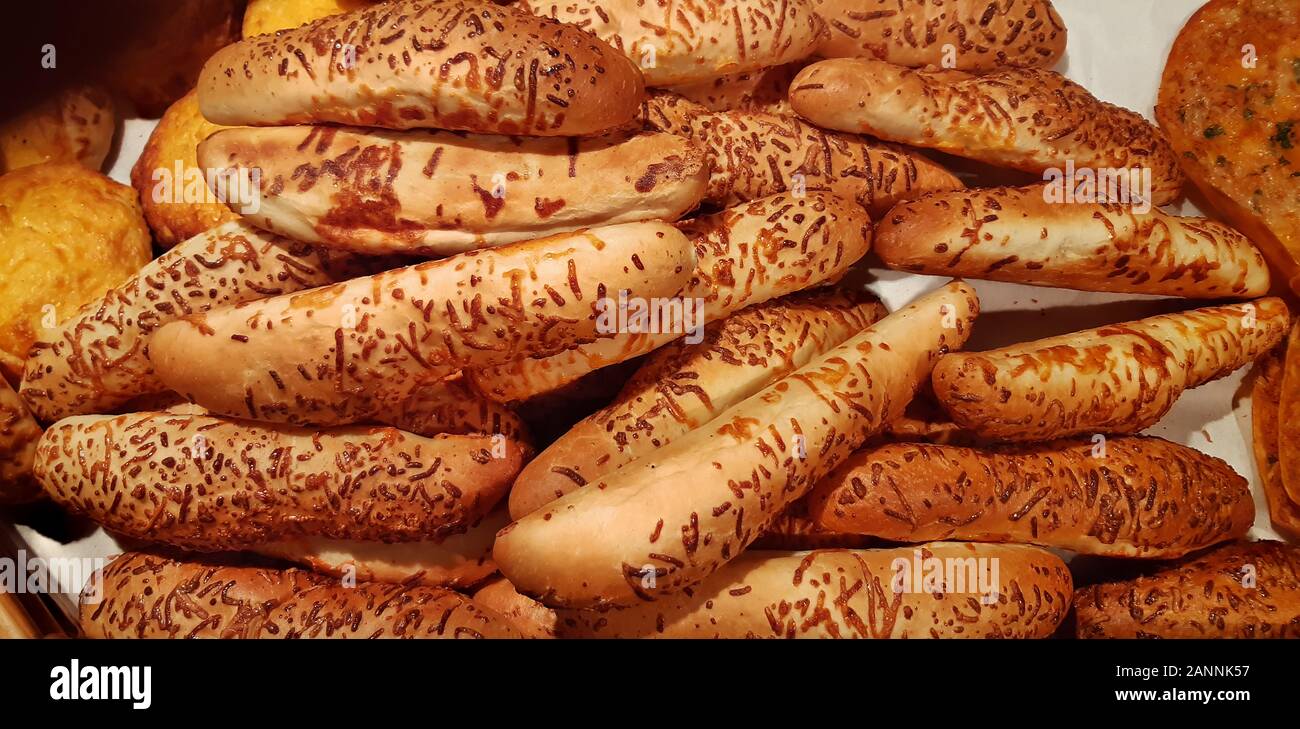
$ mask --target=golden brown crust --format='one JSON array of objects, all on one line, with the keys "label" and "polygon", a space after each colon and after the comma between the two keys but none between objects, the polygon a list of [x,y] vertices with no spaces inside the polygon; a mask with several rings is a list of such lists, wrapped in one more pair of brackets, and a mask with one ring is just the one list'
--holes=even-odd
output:
[{"label": "golden brown crust", "polygon": [[499,533],[493,559],[516,588],[548,605],[582,608],[653,601],[691,587],[740,554],[781,512],[904,409],[941,353],[964,343],[979,306],[973,288],[955,281],[891,315],[719,415],[706,427],[691,431],[651,454],[530,514]]},{"label": "golden brown crust", "polygon": [[4,270],[0,280],[0,372],[13,384],[22,377],[23,363],[34,342],[86,304],[129,277],[149,261],[152,255],[149,233],[133,190],[76,163],[44,163],[25,167],[0,176],[0,237],[4,253]]},{"label": "golden brown crust", "polygon": [[[1280,437],[1279,408],[1282,391],[1284,360],[1289,348],[1283,343],[1257,361],[1251,399],[1252,421],[1252,448],[1272,526],[1283,538],[1293,542],[1300,542],[1300,504],[1292,501],[1283,484],[1279,464]],[[1296,334],[1293,327],[1292,338]]]},{"label": "golden brown crust", "polygon": [[[558,632],[561,637],[656,638],[1045,638],[1051,636],[1069,612],[1073,580],[1063,561],[1049,552],[1030,546],[957,543],[933,543],[914,547],[874,550],[831,550],[808,552],[746,552],[690,591],[609,611],[559,610]],[[900,565],[923,565],[914,572],[921,574],[932,559],[944,564],[973,565],[954,569],[951,583],[945,573],[930,589],[916,590],[917,583]]]},{"label": "golden brown crust", "polygon": [[20,398],[4,378],[0,376],[0,504],[21,503],[39,498],[42,493],[40,486],[32,476],[32,467],[35,456],[37,443],[41,436],[42,430]]},{"label": "golden brown crust", "polygon": [[96,171],[100,170],[110,150],[116,127],[115,109],[111,98],[105,89],[91,86],[78,86],[61,90],[33,106],[11,116],[7,115],[0,127],[0,174],[19,168],[44,162],[77,163]]},{"label": "golden brown crust", "polygon": [[932,381],[936,397],[958,425],[986,438],[1019,441],[1039,441],[1081,434],[1138,432],[1156,423],[1169,410],[1182,392],[1231,373],[1269,350],[1284,337],[1290,325],[1290,314],[1281,299],[1267,298],[1236,305],[1204,308],[1116,324],[978,353],[958,353],[945,356],[934,368]]},{"label": "golden brown crust", "polygon": [[577,26],[612,45],[640,67],[648,86],[660,87],[711,81],[718,77],[796,61],[812,54],[825,27],[809,0],[689,0],[679,3],[662,3],[637,0],[521,0],[518,5],[534,13]]},{"label": "golden brown crust", "polygon": [[257,210],[249,212],[238,198],[229,204],[257,226],[301,241],[368,254],[394,252],[440,256],[594,226],[651,219],[675,220],[696,206],[704,194],[709,171],[702,151],[689,141],[671,134],[619,132],[593,138],[520,138],[417,130],[401,132],[344,127],[302,126],[228,129],[209,137],[197,150],[202,167],[258,176]]},{"label": "golden brown crust", "polygon": [[1205,555],[1134,580],[1089,586],[1079,589],[1075,597],[1077,636],[1086,638],[1300,638],[1300,550],[1273,540],[1227,544]]},{"label": "golden brown crust", "polygon": [[219,201],[205,182],[195,183],[205,173],[198,164],[196,147],[210,135],[225,128],[209,122],[200,115],[196,93],[192,90],[168,108],[152,131],[141,154],[131,170],[131,183],[138,194],[144,214],[157,242],[164,247],[169,247],[198,235],[212,228],[241,217]]},{"label": "golden brown crust", "polygon": [[[720,320],[745,307],[836,279],[868,252],[872,235],[871,221],[862,209],[837,195],[812,193],[805,195],[779,194],[742,204],[716,214],[694,218],[677,225],[694,245],[696,266],[690,281],[676,296],[699,303],[704,323]],[[471,373],[477,389],[498,402],[517,402],[555,390],[592,371],[651,352],[683,336],[679,326],[674,331],[648,332],[607,331],[577,342],[567,351],[545,357],[524,358],[496,367]]]},{"label": "golden brown crust", "polygon": [[[149,357],[159,377],[173,389],[214,412],[275,422],[324,425],[363,421],[400,409],[411,393],[461,370],[492,366],[525,356],[554,354],[595,333],[600,314],[594,301],[626,289],[631,297],[671,297],[687,282],[695,262],[689,239],[668,224],[655,221],[607,226],[459,255],[308,291],[201,313],[161,327],[150,340]],[[195,361],[241,361],[245,366],[237,369],[193,366]]]},{"label": "golden brown crust", "polygon": [[378,2],[378,0],[250,0],[243,14],[242,29],[242,37],[246,39],[253,36],[267,34],[298,27],[317,19],[365,8]]},{"label": "golden brown crust", "polygon": [[1003,281],[1093,291],[1152,294],[1197,298],[1254,298],[1269,291],[1269,271],[1262,255],[1242,233],[1205,218],[1172,216],[1155,207],[1144,213],[1130,205],[1052,200],[1053,187],[1036,185],[1022,188],[998,188],[930,194],[919,200],[900,203],[881,219],[872,245],[887,266],[908,272]]},{"label": "golden brown crust", "polygon": [[1052,169],[1064,170],[1069,162],[1079,169],[1150,169],[1153,204],[1167,204],[1181,196],[1182,176],[1175,154],[1158,129],[1139,114],[1095,99],[1087,90],[1056,72],[1039,69],[1007,69],[976,76],[958,71],[918,71],[868,59],[832,59],[808,66],[791,84],[790,102],[797,113],[819,126],[942,151],[992,164],[1037,173]]},{"label": "golden brown crust", "polygon": [[517,592],[507,579],[497,578],[481,588],[473,594],[474,601],[506,618],[525,638],[547,639],[556,637],[557,616],[555,611]]},{"label": "golden brown crust", "polygon": [[865,296],[833,291],[814,291],[749,307],[707,328],[703,341],[693,345],[679,339],[650,355],[620,393],[616,401],[578,423],[524,467],[509,496],[511,515],[517,520],[548,503],[671,442],[674,438],[704,425],[725,410],[840,343],[886,314],[882,304]]},{"label": "golden brown crust", "polygon": [[[1007,66],[1030,67],[1050,67],[1065,54],[1067,29],[1049,0],[939,0],[816,0],[815,9],[826,21],[828,31],[816,50],[821,57],[869,57],[908,67],[936,66],[976,72],[994,70]],[[949,60],[947,47],[951,47],[951,65]]]},{"label": "golden brown crust", "polygon": [[1300,165],[1300,95],[1295,94],[1296,59],[1300,57],[1300,7],[1289,0],[1210,0],[1191,17],[1174,42],[1163,75],[1155,115],[1176,153],[1186,175],[1224,218],[1260,246],[1279,274],[1278,283],[1300,293]]},{"label": "golden brown crust", "polygon": [[437,0],[413,0],[399,4],[388,3],[314,21],[308,25],[235,43],[214,54],[204,67],[198,85],[200,106],[207,120],[224,125],[278,125],[323,122],[402,129],[427,127],[499,134],[561,136],[593,134],[628,122],[635,114],[644,92],[642,77],[635,65],[620,53],[574,27],[508,7],[486,3]]},{"label": "golden brown crust", "polygon": [[950,540],[1029,543],[1087,554],[1143,558],[1175,558],[1212,544],[1244,536],[1254,522],[1254,507],[1248,483],[1223,461],[1178,444],[1148,437],[1116,437],[977,449],[923,444],[888,444],[856,453],[815,487],[809,497],[809,512],[815,523],[829,530],[869,535],[893,541],[916,542]]},{"label": "golden brown crust", "polygon": [[222,419],[205,415],[148,412],[117,416],[74,416],[49,427],[39,443],[33,472],[51,498],[74,513],[86,514],[109,529],[140,539],[198,551],[239,550],[298,536],[395,542],[435,539],[462,532],[503,498],[523,463],[522,449],[510,440],[481,436],[442,435],[426,438],[387,427],[356,427],[319,431]]},{"label": "golden brown crust", "polygon": [[33,347],[19,391],[36,416],[46,423],[68,416],[112,411],[136,397],[163,392],[168,389],[154,372],[147,358],[148,336],[164,324],[208,309],[323,285],[356,272],[342,260],[335,261],[305,245],[263,232],[241,222],[230,222],[186,241],[153,261],[61,325],[43,334]]},{"label": "golden brown crust", "polygon": [[962,182],[938,164],[902,148],[851,134],[826,131],[791,116],[742,111],[708,113],[704,107],[672,94],[656,94],[649,99],[644,115],[648,127],[687,136],[703,147],[712,169],[705,200],[724,207],[775,194],[802,190],[809,192],[825,191],[856,202],[877,217],[898,202],[931,192],[963,188]]},{"label": "golden brown crust", "polygon": [[88,638],[500,638],[519,637],[518,632],[502,617],[451,591],[422,586],[362,583],[350,587],[330,578],[295,569],[226,566],[198,561],[180,561],[144,553],[129,553],[119,556],[94,576],[83,593],[80,608],[82,630]]}]

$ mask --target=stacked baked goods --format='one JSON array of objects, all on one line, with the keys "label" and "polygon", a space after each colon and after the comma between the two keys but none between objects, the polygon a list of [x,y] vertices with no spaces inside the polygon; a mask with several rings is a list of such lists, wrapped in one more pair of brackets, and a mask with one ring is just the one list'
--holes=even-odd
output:
[{"label": "stacked baked goods", "polygon": [[[82,630],[89,637],[1002,637],[1056,636],[1073,611],[1079,636],[1295,636],[1300,619],[1299,551],[1278,543],[1244,542],[1256,515],[1249,482],[1223,460],[1145,432],[1187,391],[1262,360],[1265,387],[1286,393],[1281,346],[1292,325],[1252,231],[1159,209],[1181,197],[1185,171],[1162,130],[1049,69],[1063,56],[1067,29],[1048,0],[841,3],[830,0],[723,0],[682,9],[627,0],[493,3],[482,0],[254,2],[244,16],[245,37],[208,58],[194,91],[168,109],[131,176],[143,198],[159,168],[201,175],[213,197],[148,198],[142,212],[166,251],[33,338],[15,394],[0,388],[0,474],[24,499],[42,495],[141,547],[114,559],[82,591]],[[964,350],[981,323],[979,291],[968,279],[1188,300],[1166,313],[982,351]],[[1069,556],[1167,561],[1146,578],[1076,588]],[[871,252],[893,275],[945,277],[893,312],[862,285]],[[968,187],[933,151],[1041,177],[1018,187]],[[1271,417],[1255,421],[1286,485],[1285,393]],[[1135,189],[1054,184],[1063,169],[1119,172]],[[620,388],[597,407],[577,406],[594,383]],[[1179,586],[1213,578],[1218,587],[1192,597]],[[1231,579],[1243,566],[1259,567],[1259,583]]]}]

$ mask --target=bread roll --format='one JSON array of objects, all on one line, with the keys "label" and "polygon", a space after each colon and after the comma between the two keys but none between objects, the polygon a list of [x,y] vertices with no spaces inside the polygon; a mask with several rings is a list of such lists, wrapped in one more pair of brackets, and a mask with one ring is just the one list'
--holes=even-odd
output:
[{"label": "bread roll", "polygon": [[1211,299],[1228,297],[1253,298],[1269,292],[1269,271],[1263,257],[1247,238],[1231,228],[1205,218],[1172,216],[1157,209],[1118,204],[1065,202],[1052,199],[1053,187],[1037,186],[936,193],[919,200],[900,203],[882,218],[874,240],[874,248],[888,267],[909,272],[985,279],[1093,291],[1151,294]]},{"label": "bread roll", "polygon": [[131,170],[131,183],[138,194],[145,217],[154,235],[154,240],[164,247],[170,247],[187,240],[223,223],[239,219],[240,215],[225,206],[207,183],[209,172],[200,168],[196,149],[203,140],[224,127],[210,123],[200,114],[196,92],[191,91],[169,107],[152,131],[144,148]]},{"label": "bread roll", "polygon": [[791,85],[790,100],[795,112],[818,126],[848,132],[868,134],[881,139],[935,149],[987,163],[1035,173],[1065,169],[1069,161],[1079,170],[1149,169],[1151,194],[1143,198],[1158,206],[1172,202],[1181,195],[1182,174],[1170,145],[1152,124],[1134,112],[1098,100],[1085,89],[1055,72],[1038,69],[1007,69],[977,76],[958,71],[915,71],[880,61],[861,59],[831,59],[804,68]]},{"label": "bread roll", "polygon": [[[1284,356],[1291,351],[1288,347],[1280,345],[1256,362],[1251,398],[1252,426],[1252,449],[1271,524],[1276,532],[1289,541],[1300,542],[1300,503],[1292,501],[1283,483],[1280,466],[1281,432],[1279,420],[1279,407],[1282,391]],[[1293,326],[1292,337],[1296,336]]]},{"label": "bread roll", "polygon": [[1268,351],[1285,336],[1291,320],[1286,305],[1278,298],[1265,298],[1248,303],[1199,309],[1116,324],[978,353],[956,353],[943,357],[935,367],[932,380],[936,397],[958,425],[986,438],[1019,441],[1039,441],[1080,434],[1139,432],[1159,421],[1183,391],[1223,377]]},{"label": "bread roll", "polygon": [[961,181],[935,162],[897,147],[854,135],[825,131],[793,117],[757,112],[729,112],[707,113],[702,107],[682,99],[658,94],[647,103],[646,124],[652,128],[689,137],[704,148],[712,170],[705,197],[706,201],[723,207],[780,193],[827,192],[856,201],[875,217],[882,214],[899,201],[916,198],[930,192],[963,188]]},{"label": "bread roll", "polygon": [[253,212],[233,194],[230,205],[258,227],[304,241],[367,254],[393,252],[440,256],[597,225],[652,219],[674,220],[695,207],[704,193],[708,175],[703,154],[687,140],[663,133],[636,134],[624,132],[588,139],[522,138],[422,131],[394,132],[363,128],[299,127],[237,128],[212,135],[198,149],[202,167],[228,170],[258,181]]},{"label": "bread roll", "polygon": [[166,391],[167,386],[157,377],[147,357],[147,339],[152,332],[169,322],[217,307],[323,285],[354,272],[345,260],[334,260],[303,244],[268,234],[240,222],[231,222],[196,236],[154,260],[62,324],[45,333],[36,342],[27,361],[20,392],[37,417],[49,423],[71,415],[111,412],[134,397]]},{"label": "bread roll", "polygon": [[617,48],[640,67],[647,85],[659,87],[708,81],[722,76],[795,61],[812,54],[825,27],[809,0],[730,0],[726,3],[695,0],[684,3],[650,3],[639,0],[521,0],[516,4],[533,12],[577,26]]},{"label": "bread roll", "polygon": [[[428,262],[305,292],[214,310],[163,326],[150,339],[149,357],[161,379],[171,388],[216,413],[277,422],[323,425],[362,421],[400,408],[410,394],[463,368],[489,367],[531,354],[552,355],[595,333],[599,316],[593,301],[623,290],[641,298],[671,296],[685,284],[695,264],[688,238],[663,222],[648,222],[607,226]],[[238,368],[194,366],[196,362],[241,362]]]},{"label": "bread roll", "polygon": [[493,556],[504,576],[522,592],[552,606],[586,608],[656,600],[693,587],[743,551],[783,511],[902,410],[924,380],[939,354],[964,342],[979,306],[973,288],[955,281],[887,317],[719,415],[704,426],[513,523],[498,535]]},{"label": "bread roll", "polygon": [[869,57],[908,67],[932,66],[977,72],[995,70],[1006,66],[1051,67],[1065,54],[1067,29],[1049,0],[834,0],[815,0],[815,9],[825,19],[828,31],[816,50],[821,57]]},{"label": "bread roll", "polygon": [[77,163],[96,171],[100,170],[111,148],[116,126],[116,116],[112,100],[106,89],[90,86],[77,86],[60,90],[26,109],[14,108],[12,114],[6,113],[0,127],[0,174],[23,167],[46,162]]},{"label": "bread roll", "polygon": [[[628,325],[606,326],[596,335],[563,352],[545,357],[526,358],[471,374],[478,390],[500,402],[514,402],[552,391],[592,371],[653,351],[689,333],[683,330],[692,323],[697,326],[727,317],[740,309],[838,278],[869,250],[872,225],[865,212],[847,200],[825,193],[802,196],[777,194],[715,214],[686,221],[677,227],[693,241],[697,266],[687,286],[677,294],[684,315],[670,315],[668,324]],[[685,303],[691,301],[693,322],[687,322]],[[703,333],[693,330],[697,342]]]},{"label": "bread roll", "polygon": [[510,583],[503,578],[497,578],[484,586],[473,594],[474,601],[504,617],[526,638],[536,638],[540,639],[555,638],[557,617],[554,611],[518,593]]},{"label": "bread roll", "polygon": [[689,344],[679,339],[649,356],[613,403],[579,422],[524,468],[509,494],[511,516],[518,520],[549,502],[662,447],[678,437],[704,425],[721,413],[872,324],[887,313],[878,301],[843,291],[813,291],[752,306],[709,326],[701,343]]},{"label": "bread roll", "polygon": [[1273,541],[1233,543],[1186,562],[1137,579],[1081,588],[1075,595],[1077,634],[1081,638],[1300,638],[1300,549]]},{"label": "bread roll", "polygon": [[789,115],[794,114],[788,103],[788,92],[790,84],[797,73],[807,64],[803,60],[792,63],[728,75],[709,80],[669,87],[669,91],[701,105],[706,111],[753,111],[767,113]]},{"label": "bread roll", "polygon": [[519,633],[502,617],[451,591],[421,586],[360,583],[352,587],[303,570],[232,566],[201,561],[184,561],[139,552],[122,554],[94,575],[81,597],[80,624],[87,638],[517,638]]},{"label": "bread roll", "polygon": [[1028,546],[933,543],[913,548],[795,552],[747,551],[690,591],[610,611],[560,610],[558,628],[560,637],[655,638],[1043,638],[1051,636],[1069,612],[1073,581],[1063,561],[1047,551]]},{"label": "bread roll", "polygon": [[38,441],[42,434],[42,430],[23,403],[4,378],[0,376],[0,504],[21,503],[37,499],[42,493],[40,486],[32,477],[32,467]]},{"label": "bread roll", "polygon": [[1244,536],[1254,522],[1254,505],[1247,481],[1221,460],[1158,438],[1120,436],[1107,439],[1080,439],[1039,444],[978,449],[924,444],[887,444],[857,452],[812,490],[808,510],[814,522],[825,529],[873,536],[893,541],[918,542],[945,540],[1029,543],[1087,554],[1143,558],[1175,558],[1216,543]]},{"label": "bread roll", "polygon": [[427,439],[392,428],[358,427],[319,431],[222,419],[206,415],[148,412],[116,416],[75,416],[49,427],[38,445],[34,473],[50,497],[70,511],[90,516],[103,526],[135,538],[198,551],[241,550],[285,539],[307,537],[392,542],[437,539],[464,531],[503,498],[522,465],[522,449],[508,440],[482,436],[439,435]]},{"label": "bread roll", "polygon": [[22,376],[24,362],[33,343],[85,305],[131,276],[151,259],[150,235],[132,189],[74,163],[45,163],[22,168],[0,176],[0,242],[4,258],[4,270],[0,280],[0,374],[15,384]]},{"label": "bread roll", "polygon": [[392,543],[357,540],[341,540],[318,537],[298,537],[256,546],[252,551],[305,565],[317,572],[340,578],[368,582],[415,584],[464,590],[479,584],[497,571],[490,555],[496,533],[510,522],[505,508],[498,508],[464,530],[441,539]]},{"label": "bread roll", "polygon": [[496,134],[561,136],[593,134],[628,122],[635,115],[644,92],[642,77],[634,64],[610,47],[571,26],[539,18],[511,7],[455,0],[412,0],[401,3],[387,3],[314,21],[302,27],[236,42],[213,55],[204,66],[198,84],[200,107],[207,120],[222,125],[281,125],[322,122],[401,129],[426,127]]}]

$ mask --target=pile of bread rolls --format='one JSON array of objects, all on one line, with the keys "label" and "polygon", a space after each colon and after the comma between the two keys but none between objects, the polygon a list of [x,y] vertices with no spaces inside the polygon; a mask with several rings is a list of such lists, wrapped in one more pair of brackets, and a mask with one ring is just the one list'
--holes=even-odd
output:
[{"label": "pile of bread rolls", "polygon": [[[969,188],[924,149],[1036,174],[1069,165],[1150,170],[1154,205],[1180,196],[1180,163],[1157,128],[1048,69],[1063,55],[1066,29],[1048,0],[874,0],[724,0],[681,7],[623,0],[495,3],[477,0],[315,3],[321,18],[254,0],[244,26],[267,31],[220,49],[204,66],[196,91],[168,111],[137,170],[177,163],[253,180],[255,196],[220,209],[146,204],[150,222],[175,245],[32,345],[0,443],[27,463],[44,496],[149,549],[117,557],[82,593],[82,630],[93,637],[1052,637],[1074,610],[1080,636],[1295,635],[1300,627],[1299,552],[1281,544],[1241,543],[1255,515],[1249,483],[1221,460],[1140,432],[1160,420],[1184,391],[1233,372],[1275,348],[1291,322],[1252,241],[1225,225],[1114,201],[1048,204],[1040,187]],[[979,320],[979,296],[963,278],[1211,300],[1199,308],[981,352],[961,351]],[[555,438],[539,439],[521,411],[613,373],[622,362],[635,369],[615,398]],[[617,298],[702,302],[701,333],[607,325],[601,305]],[[955,279],[891,313],[853,280],[872,247],[888,268]],[[1076,590],[1062,553],[1172,561],[1149,578]],[[1178,588],[1210,573],[1218,586],[1195,595]],[[1258,587],[1232,582],[1233,570],[1258,569]],[[975,564],[980,585],[961,578]]]}]

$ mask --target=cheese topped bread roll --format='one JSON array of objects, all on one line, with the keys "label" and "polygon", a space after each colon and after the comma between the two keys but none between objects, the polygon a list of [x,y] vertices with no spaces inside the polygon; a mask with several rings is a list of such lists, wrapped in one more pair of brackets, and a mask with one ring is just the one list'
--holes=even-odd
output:
[{"label": "cheese topped bread roll", "polygon": [[818,62],[804,69],[791,84],[790,100],[795,112],[818,126],[941,151],[987,163],[1035,173],[1072,166],[1097,170],[1146,170],[1150,177],[1149,203],[1164,205],[1180,197],[1183,178],[1174,152],[1157,128],[1137,113],[1098,100],[1084,88],[1055,72],[1039,69],[1005,69],[978,76],[953,70],[913,70],[876,60],[840,58]]},{"label": "cheese topped bread roll", "polygon": [[1267,352],[1284,338],[1291,324],[1287,305],[1279,298],[1266,298],[1242,304],[1205,308],[1110,325],[983,352],[955,353],[945,356],[934,368],[932,382],[936,397],[957,424],[982,437],[1015,441],[1037,441],[1082,434],[1139,432],[1159,421],[1184,391],[1225,376]]},{"label": "cheese topped bread roll", "polygon": [[796,61],[814,52],[825,25],[815,12],[811,0],[688,0],[672,3],[646,2],[639,0],[522,0],[517,4],[533,12],[579,27],[622,51],[641,68],[648,86],[660,87],[709,81],[718,77]]},{"label": "cheese topped bread roll", "polygon": [[975,72],[988,71],[1008,66],[1031,67],[1052,67],[1065,53],[1067,29],[1049,0],[827,0],[815,0],[816,11],[827,21],[827,32],[816,50],[821,57],[868,57],[908,67],[934,66]]},{"label": "cheese topped bread roll", "polygon": [[653,219],[673,221],[695,207],[704,195],[709,172],[703,152],[691,141],[671,134],[623,132],[584,138],[528,138],[425,131],[386,131],[354,127],[288,126],[223,130],[211,136],[198,147],[199,165],[256,180],[254,206],[240,196],[230,196],[230,207],[261,228],[302,241],[365,254],[394,253],[441,256],[592,226]]},{"label": "cheese topped bread roll", "polygon": [[560,136],[592,134],[624,124],[633,118],[644,94],[642,75],[633,63],[613,48],[572,26],[544,19],[514,8],[470,0],[413,0],[385,3],[329,17],[271,35],[254,36],[223,48],[206,61],[198,82],[199,107],[210,122],[223,125],[280,125],[323,122],[402,129],[425,127],[502,134]]}]

